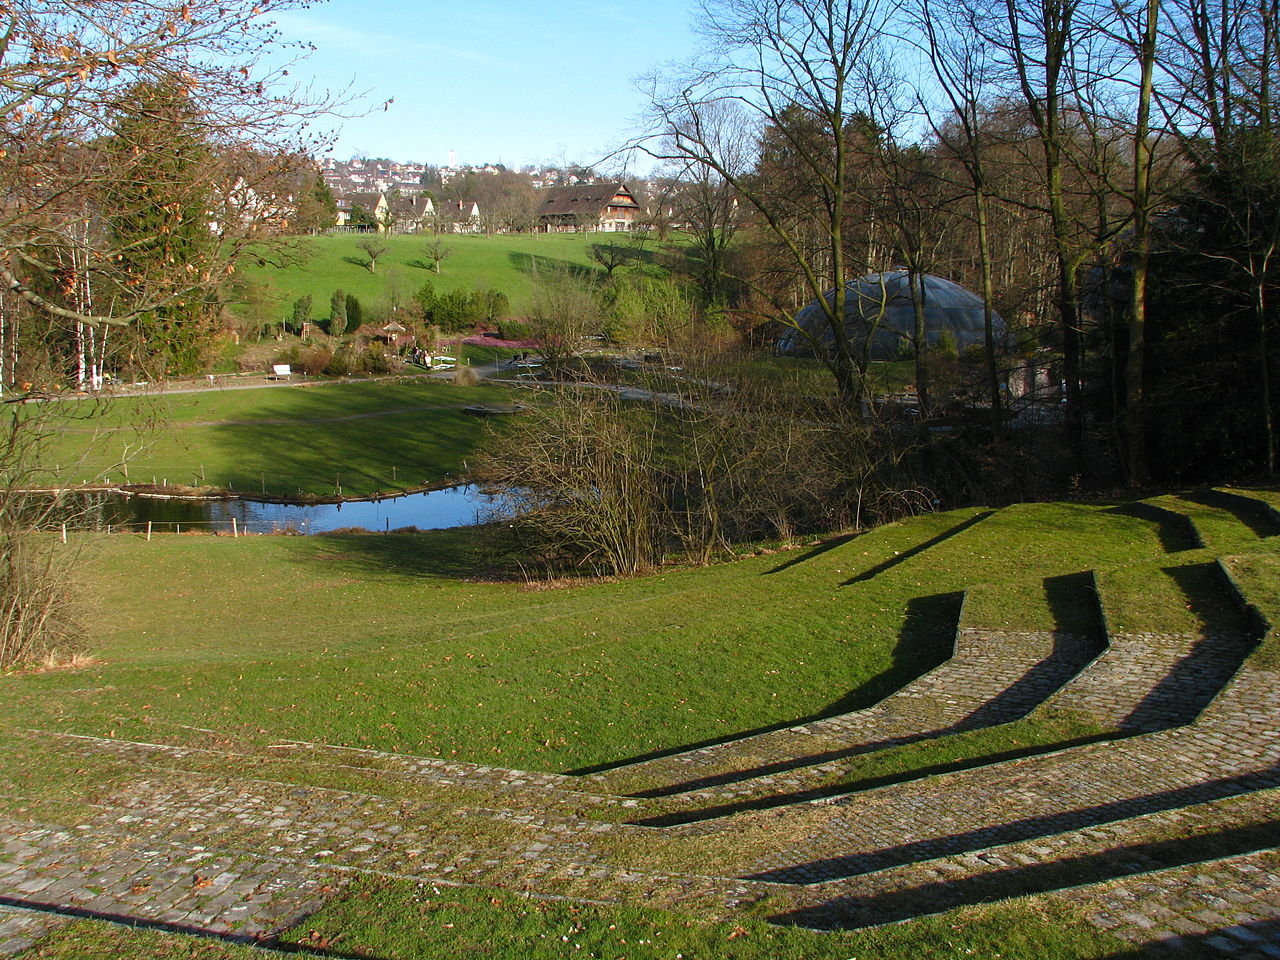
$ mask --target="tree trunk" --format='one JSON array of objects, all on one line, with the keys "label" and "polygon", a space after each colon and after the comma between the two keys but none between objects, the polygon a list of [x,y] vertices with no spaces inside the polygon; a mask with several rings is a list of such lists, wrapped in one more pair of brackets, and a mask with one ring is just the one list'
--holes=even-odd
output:
[{"label": "tree trunk", "polygon": [[1129,487],[1143,487],[1149,480],[1145,443],[1145,403],[1144,382],[1146,318],[1146,291],[1150,261],[1151,150],[1148,142],[1159,9],[1159,0],[1148,0],[1138,55],[1141,73],[1137,121],[1134,136],[1134,248],[1132,257],[1125,392],[1126,459]]},{"label": "tree trunk", "polygon": [[975,185],[975,201],[983,303],[984,341],[991,408],[991,420],[993,436],[998,439],[1003,429],[1002,402],[994,330],[994,289],[988,229],[988,214],[985,190],[980,183]]}]

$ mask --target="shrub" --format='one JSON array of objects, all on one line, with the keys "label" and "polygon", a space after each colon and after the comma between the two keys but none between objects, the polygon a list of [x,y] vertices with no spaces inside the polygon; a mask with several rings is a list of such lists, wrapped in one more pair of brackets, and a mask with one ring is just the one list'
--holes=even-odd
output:
[{"label": "shrub", "polygon": [[508,320],[499,324],[498,329],[499,337],[504,340],[517,341],[524,341],[533,339],[533,330],[526,322]]},{"label": "shrub", "polygon": [[347,330],[347,304],[348,296],[343,290],[337,289],[331,297],[330,306],[330,313],[325,327],[325,331],[335,336],[342,336]]},{"label": "shrub", "polygon": [[939,335],[937,341],[933,347],[933,352],[938,356],[944,359],[951,360],[957,359],[958,355],[958,350],[957,341],[954,333],[949,330],[943,330]]},{"label": "shrub", "polygon": [[333,352],[329,347],[318,346],[300,351],[299,363],[305,373],[309,376],[318,376],[325,373],[333,357]]},{"label": "shrub", "polygon": [[462,386],[466,387],[478,385],[479,380],[479,376],[471,366],[463,364],[458,366],[454,369],[451,382],[456,386]]}]

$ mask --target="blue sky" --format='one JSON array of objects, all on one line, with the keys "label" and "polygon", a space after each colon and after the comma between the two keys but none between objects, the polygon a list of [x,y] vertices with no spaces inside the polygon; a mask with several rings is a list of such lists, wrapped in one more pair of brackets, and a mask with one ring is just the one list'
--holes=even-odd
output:
[{"label": "blue sky", "polygon": [[697,43],[690,29],[694,0],[554,0],[540,4],[534,0],[334,0],[308,9],[288,12],[276,18],[285,39],[314,43],[317,51],[290,73],[324,88],[366,91],[369,105],[393,98],[390,108],[343,121],[331,155],[344,160],[356,154],[445,164],[452,149],[459,163],[501,162],[514,167],[528,163],[595,161],[633,131],[644,104],[633,80],[671,60],[688,60]]}]

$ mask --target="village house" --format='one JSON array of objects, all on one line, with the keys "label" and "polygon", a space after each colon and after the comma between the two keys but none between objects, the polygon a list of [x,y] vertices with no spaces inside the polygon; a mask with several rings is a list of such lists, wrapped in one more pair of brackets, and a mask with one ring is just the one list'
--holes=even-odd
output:
[{"label": "village house", "polygon": [[633,229],[642,211],[626,184],[619,182],[602,182],[593,184],[581,184],[547,189],[539,211],[539,230],[543,232],[623,232]]},{"label": "village house", "polygon": [[353,192],[337,197],[337,215],[335,226],[340,232],[357,229],[351,222],[351,212],[357,205],[371,214],[376,222],[378,232],[414,234],[428,232],[474,233],[482,230],[479,204],[472,200],[435,202],[429,195],[399,196],[390,198],[383,192]]},{"label": "village house", "polygon": [[[386,196],[380,192],[351,192],[336,198],[337,209],[336,226],[340,229],[352,229],[351,219],[353,210],[358,206],[369,213],[379,225],[386,222],[388,206]],[[380,225],[377,230],[383,230]]]}]

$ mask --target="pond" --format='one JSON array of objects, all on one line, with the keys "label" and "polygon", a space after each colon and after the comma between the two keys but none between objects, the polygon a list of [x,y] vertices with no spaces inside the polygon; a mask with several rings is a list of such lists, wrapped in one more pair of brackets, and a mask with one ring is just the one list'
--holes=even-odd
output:
[{"label": "pond", "polygon": [[425,530],[474,525],[503,517],[504,501],[500,494],[486,494],[473,484],[371,501],[351,501],[327,504],[290,504],[264,503],[247,500],[183,500],[104,493],[84,494],[84,515],[74,525],[95,529],[145,529],[149,521],[156,532],[180,532],[184,530],[231,532],[233,528],[241,532],[266,533],[288,531],[309,534],[352,528],[383,532],[409,527]]}]

